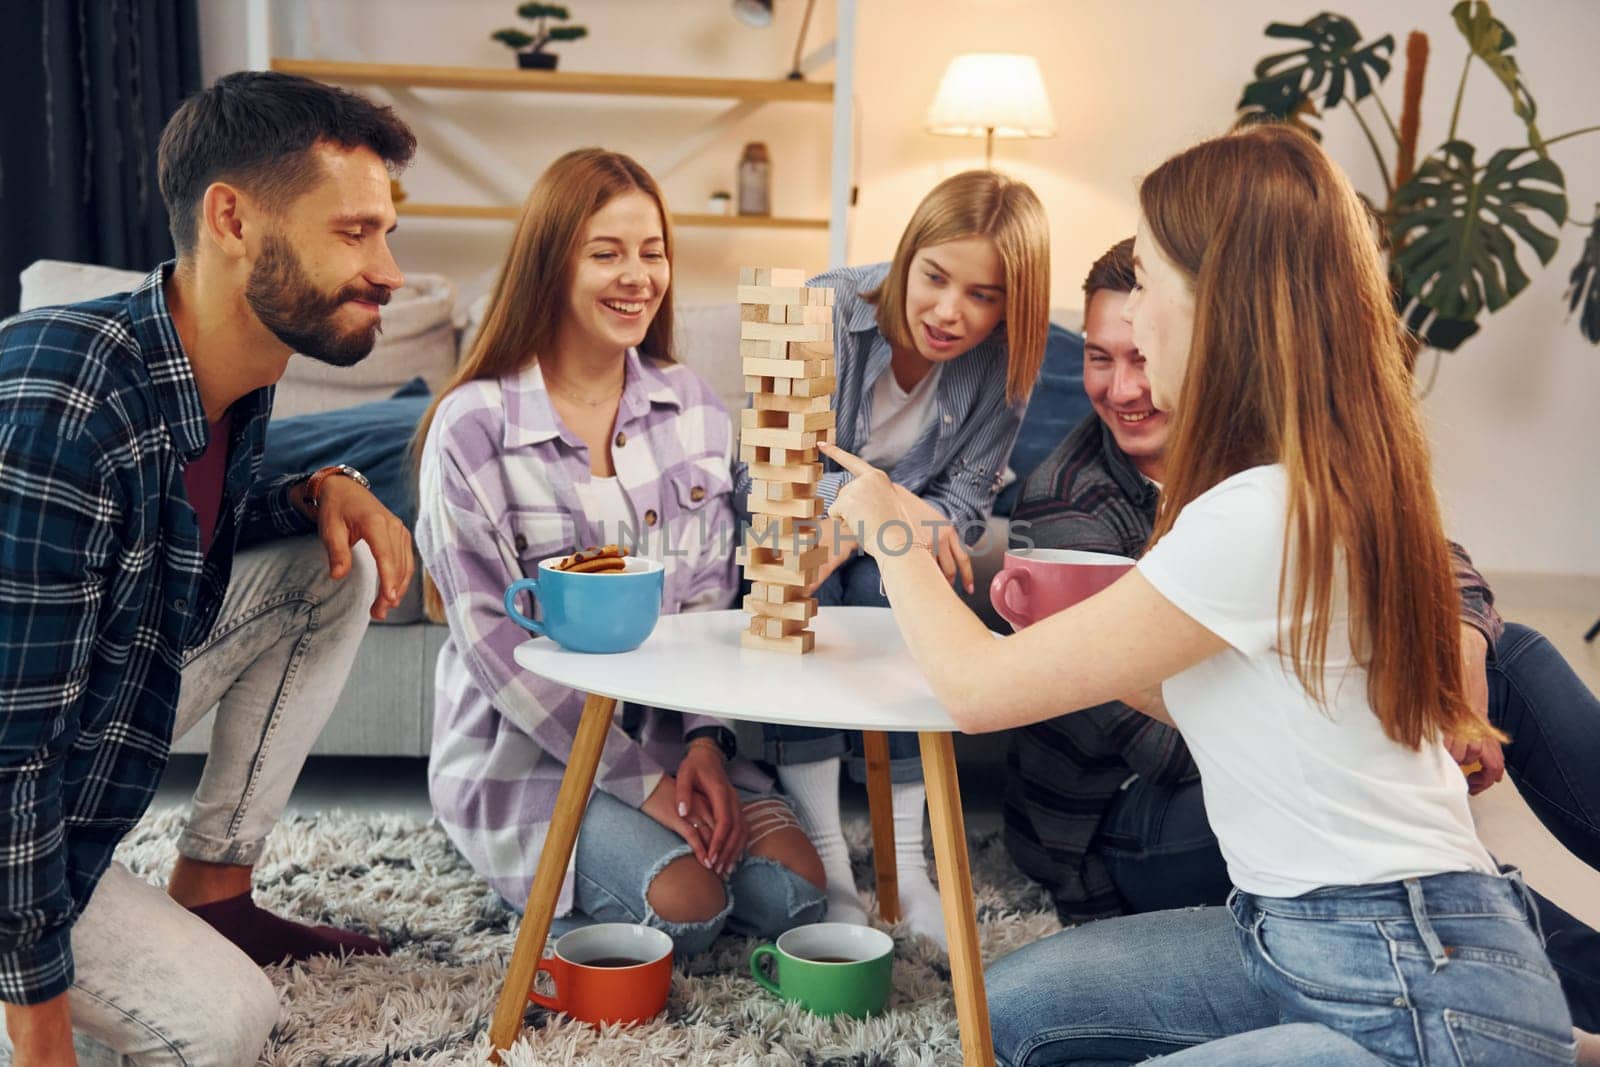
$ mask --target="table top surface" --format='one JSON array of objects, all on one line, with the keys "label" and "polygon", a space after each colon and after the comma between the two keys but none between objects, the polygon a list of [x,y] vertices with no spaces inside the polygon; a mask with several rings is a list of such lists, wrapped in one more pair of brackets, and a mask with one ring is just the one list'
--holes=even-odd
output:
[{"label": "table top surface", "polygon": [[814,651],[804,655],[743,648],[739,638],[749,623],[743,610],[663,615],[645,644],[628,653],[601,655],[570,652],[546,639],[532,639],[515,650],[516,661],[529,672],[584,692],[685,712],[771,723],[872,730],[954,731],[954,726],[908,652],[889,608],[824,606],[810,624],[816,636]]}]

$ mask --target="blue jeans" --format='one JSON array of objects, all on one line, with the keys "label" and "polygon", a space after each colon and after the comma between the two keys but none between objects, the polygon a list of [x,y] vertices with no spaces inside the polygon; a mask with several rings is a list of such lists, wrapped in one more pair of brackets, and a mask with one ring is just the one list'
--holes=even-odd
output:
[{"label": "blue jeans", "polygon": [[[664,920],[650,907],[646,896],[650,883],[667,864],[693,852],[685,840],[644,813],[597,789],[592,794],[580,829],[574,856],[574,912],[552,922],[552,932],[558,935],[595,922],[642,923],[662,930],[672,937],[676,958],[687,958],[706,951],[725,929],[739,935],[771,939],[793,927],[820,921],[826,908],[823,891],[795,872],[771,859],[746,855],[724,884],[726,904],[716,916],[703,922],[683,923]],[[742,803],[757,797],[741,791]]]},{"label": "blue jeans", "polygon": [[1122,1064],[1170,1054],[1173,1064],[1433,1064],[1490,1065],[1571,1063],[1574,1055],[1570,1017],[1532,920],[1534,908],[1516,870],[1500,876],[1456,872],[1380,885],[1324,888],[1296,898],[1270,898],[1235,892],[1227,905],[1108,919],[1061,932],[1004,957],[987,969],[986,980],[996,1054],[1009,1067],[1071,1063]]},{"label": "blue jeans", "polygon": [[1220,905],[1232,889],[1226,865],[1206,815],[1200,781],[1162,785],[1137,777],[1118,793],[1089,848],[1100,857],[1128,913],[1140,913],[1200,905]]},{"label": "blue jeans", "polygon": [[[1600,800],[1594,768],[1600,765],[1600,703],[1546,638],[1526,626],[1508,623],[1488,665],[1490,719],[1512,737],[1505,749],[1508,772],[1536,815],[1568,849],[1600,870]],[[1130,913],[1222,903],[1231,889],[1218,845],[1206,819],[1199,782],[1163,786],[1136,779],[1116,797],[1090,847],[1100,857]],[[1586,1031],[1600,1031],[1600,934],[1535,892],[1533,896],[1550,960],[1559,977],[1575,1022]]]},{"label": "blue jeans", "polygon": [[[764,760],[774,766],[802,764],[849,756],[847,764],[851,777],[860,784],[866,782],[866,764],[861,732],[798,726],[763,724]],[[815,592],[820,607],[841,606],[888,607],[888,601],[881,588],[878,565],[871,556],[859,552],[834,571]],[[923,778],[919,742],[916,733],[890,732],[888,736],[891,782],[919,782]]]}]

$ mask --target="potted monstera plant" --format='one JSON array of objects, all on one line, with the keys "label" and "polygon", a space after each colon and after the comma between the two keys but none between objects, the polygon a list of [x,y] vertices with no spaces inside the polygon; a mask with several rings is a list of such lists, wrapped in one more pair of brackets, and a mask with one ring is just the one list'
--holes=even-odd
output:
[{"label": "potted monstera plant", "polygon": [[565,22],[571,18],[568,8],[560,5],[530,2],[518,6],[517,13],[521,18],[532,21],[534,25],[532,34],[514,27],[503,28],[490,35],[491,39],[506,45],[516,53],[519,66],[531,69],[552,70],[556,68],[558,57],[556,53],[544,51],[546,45],[554,41],[573,41],[587,36],[587,28],[581,25],[550,25],[554,22]]},{"label": "potted monstera plant", "polygon": [[[1521,252],[1530,251],[1542,267],[1555,258],[1563,225],[1589,230],[1567,294],[1569,311],[1577,311],[1579,331],[1592,343],[1600,344],[1600,204],[1587,222],[1570,221],[1566,177],[1550,150],[1561,142],[1600,130],[1596,125],[1547,137],[1539,130],[1536,105],[1512,52],[1517,40],[1483,0],[1461,0],[1450,13],[1467,47],[1447,134],[1418,164],[1419,108],[1430,49],[1427,35],[1413,31],[1407,39],[1404,84],[1397,124],[1378,89],[1390,73],[1395,42],[1391,34],[1366,43],[1348,17],[1324,12],[1300,25],[1271,23],[1265,35],[1304,43],[1304,47],[1267,56],[1259,62],[1238,103],[1239,122],[1289,121],[1320,137],[1317,121],[1342,104],[1349,109],[1376,158],[1385,184],[1381,196],[1364,196],[1388,239],[1390,279],[1396,307],[1412,334],[1412,360],[1422,345],[1451,352],[1480,330],[1480,319],[1506,305],[1529,285]],[[1480,150],[1458,133],[1464,88],[1475,63],[1482,63],[1505,88],[1513,110],[1526,128],[1527,142],[1496,149],[1480,160]]]}]

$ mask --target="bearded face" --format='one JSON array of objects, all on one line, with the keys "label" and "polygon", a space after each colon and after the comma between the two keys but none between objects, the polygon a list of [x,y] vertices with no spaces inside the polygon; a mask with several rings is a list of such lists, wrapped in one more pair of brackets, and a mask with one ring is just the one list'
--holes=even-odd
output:
[{"label": "bearded face", "polygon": [[252,270],[245,287],[245,299],[260,321],[290,349],[336,367],[352,366],[367,357],[382,329],[378,309],[389,302],[392,290],[360,281],[349,282],[330,294],[317,288],[289,241],[275,233],[264,238],[261,255]]}]

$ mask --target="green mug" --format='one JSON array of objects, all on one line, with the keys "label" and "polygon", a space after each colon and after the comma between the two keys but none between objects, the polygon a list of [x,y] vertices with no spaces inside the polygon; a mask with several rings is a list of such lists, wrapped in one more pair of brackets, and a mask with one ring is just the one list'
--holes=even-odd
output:
[{"label": "green mug", "polygon": [[[862,1018],[883,1013],[892,984],[893,942],[889,936],[873,928],[841,923],[818,923],[794,928],[780,936],[775,944],[762,944],[751,954],[749,967],[755,980],[771,992],[818,1015],[842,1014]],[[772,974],[763,963],[770,958]]]}]

